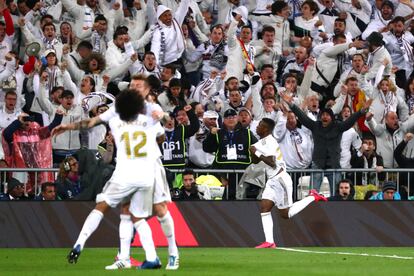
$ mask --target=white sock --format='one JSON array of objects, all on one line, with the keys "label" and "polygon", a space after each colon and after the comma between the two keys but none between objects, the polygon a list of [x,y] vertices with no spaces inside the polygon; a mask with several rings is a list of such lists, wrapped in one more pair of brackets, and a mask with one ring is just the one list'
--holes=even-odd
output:
[{"label": "white sock", "polygon": [[178,256],[178,250],[175,239],[174,222],[171,215],[169,211],[167,211],[166,215],[163,217],[157,217],[162,229],[164,234],[167,239],[168,243],[168,251],[170,256]]},{"label": "white sock", "polygon": [[305,208],[312,202],[315,200],[314,196],[308,196],[303,199],[294,203],[289,209],[288,214],[289,218],[293,217],[295,215],[301,211]]},{"label": "white sock", "polygon": [[157,256],[156,253],[154,244],[152,236],[152,232],[150,227],[145,219],[142,219],[137,222],[134,223],[134,226],[138,233],[140,238],[141,243],[146,255],[146,260],[149,261],[155,261]]},{"label": "white sock", "polygon": [[133,237],[133,228],[134,226],[131,219],[130,215],[121,214],[120,217],[119,231],[120,245],[118,256],[119,261],[120,260],[129,260],[130,258],[130,247],[131,241]]},{"label": "white sock", "polygon": [[273,221],[272,217],[271,212],[267,212],[265,213],[261,213],[261,216],[264,233],[265,237],[265,241],[270,243],[274,243],[273,230]]},{"label": "white sock", "polygon": [[97,228],[99,225],[104,216],[102,212],[98,210],[95,209],[91,211],[91,212],[86,219],[74,247],[79,244],[82,250],[87,240]]}]

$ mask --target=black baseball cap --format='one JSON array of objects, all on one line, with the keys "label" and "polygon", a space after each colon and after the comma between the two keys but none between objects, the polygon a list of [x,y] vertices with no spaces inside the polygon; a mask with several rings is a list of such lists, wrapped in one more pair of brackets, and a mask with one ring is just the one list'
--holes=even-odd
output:
[{"label": "black baseball cap", "polygon": [[237,116],[237,114],[236,110],[232,109],[227,109],[229,110],[226,110],[224,114],[224,118],[230,117],[233,116]]}]

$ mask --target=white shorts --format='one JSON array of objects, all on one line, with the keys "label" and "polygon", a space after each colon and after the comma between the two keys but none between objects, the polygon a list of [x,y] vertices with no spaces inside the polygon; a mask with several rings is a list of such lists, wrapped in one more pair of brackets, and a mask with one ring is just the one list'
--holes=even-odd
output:
[{"label": "white shorts", "polygon": [[264,190],[262,194],[262,199],[265,199],[273,201],[275,205],[278,209],[285,209],[290,207],[293,203],[292,195],[293,189],[293,185],[292,180],[289,174],[285,170],[278,175],[272,178],[268,179]]},{"label": "white shorts", "polygon": [[171,197],[168,182],[166,178],[165,168],[163,167],[162,162],[160,158],[159,157],[155,163],[155,179],[154,192],[154,196],[153,203],[156,204],[164,202],[171,202]]},{"label": "white shorts", "polygon": [[103,189],[101,193],[97,195],[96,200],[97,203],[101,202],[105,202],[112,208],[116,207],[119,203],[126,203],[130,201],[130,207],[129,209],[132,215],[138,218],[144,218],[149,217],[152,213],[153,195],[154,191],[153,186],[144,187],[136,185],[127,184],[123,184],[116,182],[111,178],[106,184]]}]

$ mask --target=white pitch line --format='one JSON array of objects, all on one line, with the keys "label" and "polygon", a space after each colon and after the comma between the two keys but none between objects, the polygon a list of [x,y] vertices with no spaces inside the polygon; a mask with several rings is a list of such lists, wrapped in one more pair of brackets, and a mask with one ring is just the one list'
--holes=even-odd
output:
[{"label": "white pitch line", "polygon": [[342,252],[336,252],[318,251],[299,249],[279,247],[275,249],[281,250],[297,252],[305,253],[324,254],[330,254],[345,255],[358,256],[375,257],[388,258],[395,259],[414,260],[414,257],[401,256],[393,255],[384,255],[374,254],[362,253]]}]

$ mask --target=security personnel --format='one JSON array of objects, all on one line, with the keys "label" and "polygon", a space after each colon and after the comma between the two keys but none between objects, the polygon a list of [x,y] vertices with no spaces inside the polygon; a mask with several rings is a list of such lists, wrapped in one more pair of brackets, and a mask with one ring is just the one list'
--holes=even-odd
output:
[{"label": "security personnel", "polygon": [[[257,142],[257,140],[250,130],[242,127],[238,122],[237,112],[233,109],[227,109],[224,114],[223,128],[221,129],[213,128],[203,143],[203,151],[214,153],[216,157],[213,164],[213,168],[218,169],[244,169],[251,164],[251,156],[248,148],[253,144]],[[234,199],[236,190],[236,179],[234,174],[229,176],[228,193],[228,199]]]},{"label": "security personnel", "polygon": [[198,130],[200,126],[199,121],[192,109],[190,105],[184,107],[180,106],[175,108],[169,119],[164,125],[165,133],[165,141],[159,146],[162,154],[162,161],[165,168],[176,169],[184,168],[186,166],[187,148],[185,139],[186,139],[194,135]]}]

